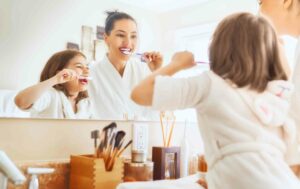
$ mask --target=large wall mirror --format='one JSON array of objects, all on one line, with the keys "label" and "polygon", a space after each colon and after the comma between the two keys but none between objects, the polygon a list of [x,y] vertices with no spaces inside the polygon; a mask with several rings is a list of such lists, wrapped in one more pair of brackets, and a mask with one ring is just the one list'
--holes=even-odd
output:
[{"label": "large wall mirror", "polygon": [[[177,1],[179,0],[155,0],[149,1],[145,0],[114,0],[110,1],[102,0],[92,0],[88,1],[76,0],[43,0],[39,1],[33,0],[1,0],[0,5],[0,73],[1,77],[0,84],[0,117],[30,117],[29,113],[21,111],[14,106],[13,101],[14,95],[19,91],[38,82],[42,70],[50,56],[59,51],[66,49],[68,42],[76,44],[81,48],[82,42],[82,27],[86,26],[92,29],[93,40],[97,39],[97,26],[104,26],[104,22],[106,17],[105,11],[110,10],[117,10],[125,12],[129,14],[136,19],[138,26],[138,43],[137,52],[158,51],[163,55],[164,60],[163,64],[167,64],[173,53],[179,50],[189,50],[194,52],[196,60],[206,62],[208,62],[207,50],[211,35],[216,25],[224,16],[237,11],[257,12],[257,2],[246,0],[195,0]],[[209,68],[209,64],[204,64],[195,67],[183,73],[179,73],[176,77],[184,77],[203,72]],[[96,47],[96,54],[92,63],[99,61],[105,56],[106,47],[103,41]],[[195,120],[195,115],[192,110],[181,111],[175,112],[179,120],[189,119]],[[94,118],[97,119],[147,119],[149,118],[132,116],[129,111],[127,116],[111,115],[111,117]],[[159,114],[149,119],[159,119]]]}]

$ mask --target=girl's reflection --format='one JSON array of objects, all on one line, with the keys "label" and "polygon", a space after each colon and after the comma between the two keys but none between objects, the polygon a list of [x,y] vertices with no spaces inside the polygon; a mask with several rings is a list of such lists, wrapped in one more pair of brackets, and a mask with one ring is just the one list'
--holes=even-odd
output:
[{"label": "girl's reflection", "polygon": [[53,118],[91,118],[91,110],[86,89],[89,81],[88,82],[89,71],[85,55],[80,52],[72,50],[65,50],[54,54],[48,61],[41,74],[40,83],[29,87],[19,92],[15,98],[15,102],[18,107],[23,110],[30,111],[32,116],[32,117]]}]

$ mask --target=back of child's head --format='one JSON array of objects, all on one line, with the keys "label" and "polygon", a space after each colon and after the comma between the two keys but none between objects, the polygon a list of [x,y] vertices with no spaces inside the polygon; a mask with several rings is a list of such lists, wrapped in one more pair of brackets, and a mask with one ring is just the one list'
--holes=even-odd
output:
[{"label": "back of child's head", "polygon": [[[77,56],[81,56],[85,58],[87,57],[82,53],[80,51],[74,50],[62,50],[64,51],[60,51],[52,55],[48,60],[41,73],[40,78],[40,82],[47,80],[54,76],[60,71],[66,68],[68,65],[71,59],[72,59]],[[67,90],[65,89],[64,84],[58,84],[52,87],[56,88],[55,89],[63,92],[67,95],[65,96],[69,96],[69,94]],[[79,97],[78,101],[83,98],[85,98],[88,96],[86,91],[82,91],[84,92],[80,92],[78,96]]]},{"label": "back of child's head", "polygon": [[260,16],[256,16],[249,13],[238,13],[226,17],[217,27],[213,35],[212,41],[210,45],[209,51],[210,67],[212,71],[224,79],[228,79],[239,87],[248,87],[253,90],[260,92],[264,91],[269,81],[276,80],[287,80],[287,76],[283,68],[279,47],[278,38],[271,24],[264,18]]}]

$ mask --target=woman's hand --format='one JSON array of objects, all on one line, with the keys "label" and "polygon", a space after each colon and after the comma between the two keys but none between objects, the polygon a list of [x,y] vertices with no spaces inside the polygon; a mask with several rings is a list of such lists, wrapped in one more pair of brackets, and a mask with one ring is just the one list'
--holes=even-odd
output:
[{"label": "woman's hand", "polygon": [[57,82],[57,84],[59,84],[63,83],[77,79],[79,79],[79,74],[75,71],[71,69],[64,69],[60,71],[54,76]]},{"label": "woman's hand", "polygon": [[146,62],[147,62],[149,67],[152,72],[158,69],[162,66],[163,60],[163,59],[162,55],[158,52],[147,52],[143,54],[143,57]]},{"label": "woman's hand", "polygon": [[208,189],[208,187],[205,179],[200,179],[196,182],[206,189]]},{"label": "woman's hand", "polygon": [[170,66],[175,67],[178,71],[181,70],[190,68],[196,65],[194,58],[194,56],[191,52],[185,51],[181,51],[183,52],[178,52],[174,54],[171,60]]}]

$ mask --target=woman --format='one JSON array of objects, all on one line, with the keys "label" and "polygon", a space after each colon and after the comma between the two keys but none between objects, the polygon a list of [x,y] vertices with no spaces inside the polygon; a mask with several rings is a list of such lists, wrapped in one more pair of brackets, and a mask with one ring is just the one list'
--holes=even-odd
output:
[{"label": "woman", "polygon": [[[300,138],[300,119],[299,115],[300,109],[300,0],[283,0],[285,1],[277,0],[259,0],[258,2],[260,5],[260,12],[267,17],[272,21],[274,26],[278,33],[284,35],[289,35],[298,38],[298,43],[295,56],[295,60],[294,64],[295,66],[293,70],[293,82],[295,86],[295,90],[292,97],[291,108],[291,114],[296,123],[298,130],[298,134],[299,134],[298,138]],[[296,174],[300,177],[300,152],[299,148],[300,144],[300,140],[291,150],[295,152],[294,158],[289,161]]]},{"label": "woman", "polygon": [[93,79],[89,86],[89,94],[94,107],[95,117],[101,119],[124,119],[131,118],[134,116],[145,117],[149,116],[153,117],[152,113],[148,108],[140,107],[130,100],[130,90],[146,76],[161,66],[162,62],[162,56],[157,52],[144,53],[142,56],[146,63],[137,58],[135,52],[137,45],[138,32],[136,20],[126,13],[114,11],[116,12],[107,12],[108,15],[105,22],[105,29],[104,40],[108,48],[108,52],[102,61],[94,65],[91,69],[91,76]]}]

